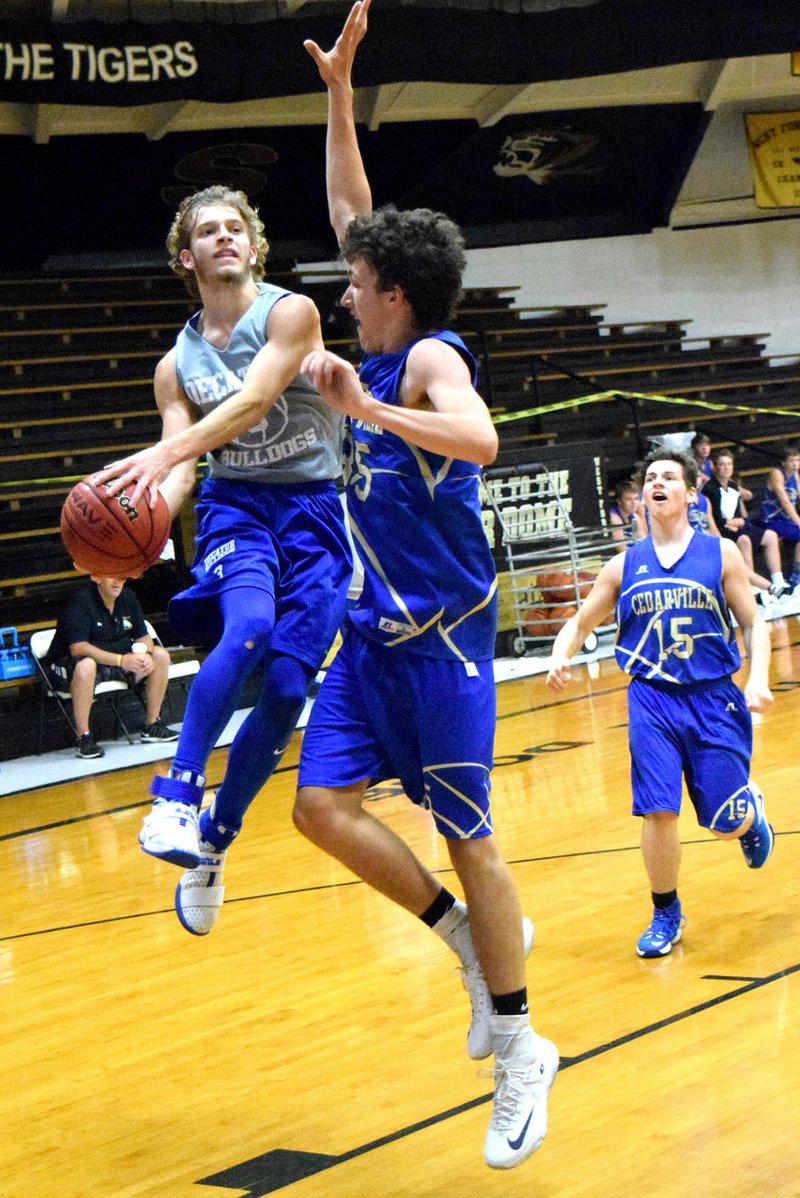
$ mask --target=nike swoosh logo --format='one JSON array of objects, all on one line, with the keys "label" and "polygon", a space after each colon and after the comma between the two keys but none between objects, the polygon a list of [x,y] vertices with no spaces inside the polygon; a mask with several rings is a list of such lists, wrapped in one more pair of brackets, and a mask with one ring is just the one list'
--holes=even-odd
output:
[{"label": "nike swoosh logo", "polygon": [[513,1140],[509,1137],[507,1140],[509,1147],[512,1151],[515,1151],[521,1147],[533,1115],[533,1108],[531,1108],[528,1116],[518,1137]]}]

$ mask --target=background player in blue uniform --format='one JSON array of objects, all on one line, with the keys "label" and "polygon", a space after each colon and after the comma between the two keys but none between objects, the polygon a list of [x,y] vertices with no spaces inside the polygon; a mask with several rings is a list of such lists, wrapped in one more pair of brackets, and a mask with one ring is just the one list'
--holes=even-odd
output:
[{"label": "background player in blue uniform", "polygon": [[[696,497],[697,467],[691,457],[659,448],[644,459],[642,493],[650,520],[650,535],[605,564],[584,604],[560,631],[554,643],[548,685],[560,691],[570,678],[569,661],[594,627],[607,621],[613,609],[618,626],[616,652],[618,663],[632,678],[628,691],[633,813],[642,816],[642,849],[654,906],[652,922],[637,942],[637,953],[644,957],[663,957],[680,938],[684,920],[677,892],[681,848],[678,827],[683,775],[700,824],[722,839],[738,838],[748,867],[761,868],[773,849],[773,832],[765,817],[762,795],[749,778],[752,735],[751,711],[762,712],[772,701],[768,683],[770,637],[751,592],[743,559],[732,542],[694,531],[686,513]],[[750,656],[750,672],[743,696],[730,677],[741,665],[728,607],[742,629]]]},{"label": "background player in blue uniform", "polygon": [[797,508],[800,485],[798,474],[800,467],[800,448],[794,444],[787,444],[781,451],[781,464],[771,469],[762,495],[759,516],[755,523],[762,528],[777,535],[779,539],[793,545],[793,564],[788,581],[784,580],[781,564],[779,547],[768,560],[772,583],[778,592],[795,589],[800,583],[800,515]]},{"label": "background player in blue uniform", "polygon": [[[351,277],[341,302],[354,314],[364,355],[360,381],[352,366],[329,352],[310,353],[303,367],[331,407],[349,416],[348,516],[364,572],[364,590],[349,612],[342,646],[327,673],[304,735],[294,822],[305,835],[382,893],[431,926],[460,957],[474,1007],[467,1052],[478,1059],[495,1053],[495,1100],[484,1151],[487,1163],[500,1169],[517,1165],[539,1146],[546,1131],[546,1100],[559,1063],[555,1045],[532,1032],[528,1016],[522,919],[514,884],[492,834],[489,796],[495,716],[493,665],[496,618],[496,579],[479,507],[479,466],[494,459],[498,442],[487,408],[473,386],[473,359],[459,338],[444,329],[460,292],[465,260],[460,232],[444,215],[425,209],[373,211],[355,132],[350,75],[355,49],[366,29],[368,0],[355,5],[332,52],[306,42],[329,89],[327,177],[331,218]],[[466,896],[467,907],[444,888],[398,836],[362,806],[370,782],[399,776],[409,797],[432,811]]]},{"label": "background player in blue uniform", "polygon": [[[341,423],[298,371],[308,351],[322,347],[318,312],[310,299],[261,282],[267,248],[260,219],[243,194],[217,185],[186,198],[177,214],[168,239],[172,267],[203,301],[155,372],[155,392],[164,427],[161,442],[105,470],[100,477],[137,482],[135,494],[161,486],[174,515],[193,486],[197,456],[207,452],[209,469],[198,503],[193,586],[170,602],[170,620],[183,637],[213,646],[193,683],[170,775],[153,779],[155,801],[138,837],[145,852],[186,868],[176,890],[176,910],[184,928],[197,935],[209,932],[223,901],[222,873],[225,851],[239,831],[247,807],[273,771],[301,713],[309,685],[330,647],[341,619],[352,566],[342,510],[334,481],[341,469]],[[257,669],[261,674],[259,697],[233,740],[224,781],[198,823],[207,759],[235,708],[244,681]]]},{"label": "background player in blue uniform", "polygon": [[646,535],[646,523],[641,510],[641,502],[637,485],[630,479],[617,484],[614,494],[616,500],[608,509],[609,521],[613,541],[619,542],[619,549],[623,550],[628,543],[635,541]]}]

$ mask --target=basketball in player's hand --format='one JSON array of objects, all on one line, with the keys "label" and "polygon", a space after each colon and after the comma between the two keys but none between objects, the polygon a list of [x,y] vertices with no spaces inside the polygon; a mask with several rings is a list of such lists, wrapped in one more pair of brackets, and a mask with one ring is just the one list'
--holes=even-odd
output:
[{"label": "basketball in player's hand", "polygon": [[149,508],[146,494],[139,498],[134,506],[130,499],[133,483],[114,495],[109,494],[108,485],[95,485],[89,475],[76,485],[68,495],[61,512],[60,529],[63,542],[77,568],[90,574],[121,578],[138,576],[159,558],[169,537],[171,521],[168,506],[160,492],[154,509]]}]

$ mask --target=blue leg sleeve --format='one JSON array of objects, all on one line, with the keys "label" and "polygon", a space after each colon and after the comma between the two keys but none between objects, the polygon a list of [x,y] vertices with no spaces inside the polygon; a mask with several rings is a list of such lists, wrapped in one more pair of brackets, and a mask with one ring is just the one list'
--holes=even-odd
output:
[{"label": "blue leg sleeve", "polygon": [[213,822],[206,816],[201,826],[201,834],[221,848],[231,841],[241,827],[244,816],[250,804],[276,768],[301,715],[310,683],[316,673],[311,667],[289,656],[269,656],[265,670],[263,686],[259,700],[238,731],[231,748],[225,778],[217,792],[213,807]]},{"label": "blue leg sleeve", "polygon": [[254,669],[263,662],[267,652],[275,618],[274,600],[268,593],[257,588],[241,587],[222,595],[220,604],[224,625],[221,639],[204,661],[191,687],[172,769],[204,775],[208,758],[237,705],[237,699],[243,685]]}]

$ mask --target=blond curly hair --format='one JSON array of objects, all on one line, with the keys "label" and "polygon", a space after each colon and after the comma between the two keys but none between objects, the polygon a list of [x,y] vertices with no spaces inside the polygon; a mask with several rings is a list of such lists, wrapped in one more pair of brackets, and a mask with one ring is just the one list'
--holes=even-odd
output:
[{"label": "blond curly hair", "polygon": [[257,248],[256,260],[250,269],[254,280],[259,281],[264,278],[266,257],[269,247],[258,211],[250,202],[244,192],[221,185],[213,185],[188,196],[182,201],[175,215],[166,240],[170,267],[183,281],[190,294],[197,299],[200,295],[194,272],[184,266],[180,260],[181,251],[190,248],[191,237],[200,209],[209,206],[224,206],[232,208],[238,212],[248,229],[251,244]]}]

